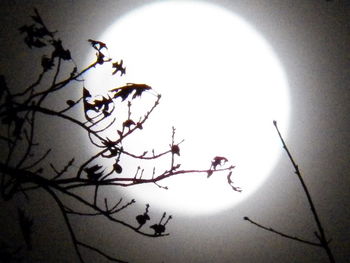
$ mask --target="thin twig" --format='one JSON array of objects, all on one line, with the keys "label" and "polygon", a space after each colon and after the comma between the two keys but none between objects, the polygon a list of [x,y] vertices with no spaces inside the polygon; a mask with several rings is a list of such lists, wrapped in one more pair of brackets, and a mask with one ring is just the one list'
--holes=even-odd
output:
[{"label": "thin twig", "polygon": [[295,174],[296,174],[301,184],[308,201],[312,213],[319,232],[320,233],[319,238],[323,248],[324,248],[331,263],[334,263],[335,261],[334,257],[330,248],[328,244],[328,240],[325,233],[317,212],[314,204],[308,189],[304,181],[298,166],[294,160],[281,134],[278,128],[277,123],[276,121],[272,121],[274,125],[285,150],[295,170]]},{"label": "thin twig", "polygon": [[300,242],[305,243],[309,245],[320,247],[322,247],[322,244],[310,241],[309,241],[296,237],[286,234],[283,233],[279,231],[277,231],[270,227],[266,227],[254,221],[247,217],[242,218],[245,220],[246,220],[255,225],[258,227],[273,233],[277,234],[286,238],[294,240]]},{"label": "thin twig", "polygon": [[86,244],[79,241],[77,241],[77,244],[84,247],[96,252],[109,260],[115,262],[124,263],[128,263],[125,261],[123,261],[110,256],[109,256],[100,250],[92,246]]}]

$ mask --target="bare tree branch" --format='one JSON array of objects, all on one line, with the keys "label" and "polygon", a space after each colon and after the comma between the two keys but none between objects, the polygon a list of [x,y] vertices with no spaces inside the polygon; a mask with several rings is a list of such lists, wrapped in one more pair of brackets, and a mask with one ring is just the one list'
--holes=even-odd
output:
[{"label": "bare tree branch", "polygon": [[296,175],[299,181],[306,196],[311,211],[318,230],[318,232],[314,232],[317,238],[319,239],[320,243],[311,242],[295,237],[291,236],[275,230],[271,228],[268,228],[262,225],[257,223],[245,216],[244,219],[260,228],[279,235],[284,237],[290,239],[303,243],[305,243],[309,245],[316,246],[323,248],[327,255],[330,263],[336,263],[332,252],[329,246],[330,241],[327,238],[317,212],[310,193],[305,183],[298,166],[295,161],[290,152],[279,130],[276,122],[274,119],[273,124],[277,132],[281,142],[282,142],[283,148],[287,154],[288,157],[293,166]]}]

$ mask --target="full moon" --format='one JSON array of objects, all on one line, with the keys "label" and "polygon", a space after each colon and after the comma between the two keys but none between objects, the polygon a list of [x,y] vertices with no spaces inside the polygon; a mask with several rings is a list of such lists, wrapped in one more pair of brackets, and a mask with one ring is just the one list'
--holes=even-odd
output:
[{"label": "full moon", "polygon": [[[176,128],[175,141],[185,140],[180,145],[180,155],[175,161],[181,164],[181,169],[208,169],[214,156],[225,156],[234,166],[232,178],[234,184],[242,189],[241,193],[235,192],[227,183],[226,174],[214,174],[209,178],[204,174],[189,174],[173,177],[158,183],[162,186],[168,186],[167,191],[154,184],[140,185],[115,190],[143,204],[148,203],[154,208],[174,214],[183,214],[194,216],[215,213],[232,208],[249,196],[267,180],[282,151],[280,142],[272,124],[273,119],[278,121],[282,132],[286,135],[288,126],[289,110],[288,85],[284,71],[275,53],[261,34],[245,20],[224,7],[206,2],[196,1],[159,1],[139,7],[116,19],[97,39],[107,44],[110,56],[117,60],[123,59],[127,74],[118,79],[119,83],[145,83],[162,96],[160,103],[141,132],[127,140],[128,151],[140,154],[145,150],[159,152],[169,149],[172,133],[172,126]],[[102,87],[116,88],[116,76],[111,76],[111,65],[107,67],[100,67],[86,78],[86,87],[95,87],[97,94]],[[148,176],[152,176],[153,166],[169,166],[169,156],[155,162],[142,164]],[[132,101],[134,105],[155,101],[155,96],[151,91]],[[121,160],[124,169],[134,174],[138,165],[131,160]],[[142,108],[136,108],[142,112]]]}]

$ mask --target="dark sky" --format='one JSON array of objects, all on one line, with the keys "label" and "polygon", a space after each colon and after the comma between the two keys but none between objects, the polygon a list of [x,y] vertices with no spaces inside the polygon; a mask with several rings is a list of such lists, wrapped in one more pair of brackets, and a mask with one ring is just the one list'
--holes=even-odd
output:
[{"label": "dark sky", "polygon": [[[331,2],[316,0],[276,1],[248,0],[206,1],[217,3],[242,17],[261,33],[273,48],[285,70],[290,88],[291,102],[291,114],[288,143],[304,175],[327,233],[332,239],[331,247],[338,262],[347,262],[350,257],[350,191],[350,37],[350,5],[345,1],[335,0]],[[133,262],[223,262],[255,263],[280,262],[328,262],[325,253],[320,249],[294,242],[264,231],[242,220],[243,216],[248,216],[263,224],[293,235],[313,239],[314,223],[303,193],[286,156],[283,155],[269,178],[260,189],[242,203],[222,213],[209,216],[193,216],[177,215],[169,224],[170,237],[155,239],[142,237],[131,231],[103,220],[73,220],[79,236],[84,239],[89,238],[91,242],[115,256]],[[0,5],[0,73],[6,76],[10,87],[22,86],[32,75],[32,58],[36,56],[28,52],[16,28],[28,22],[33,7],[37,7],[51,29],[57,29],[66,46],[70,49],[77,64],[82,66],[88,47],[85,40],[96,38],[121,15],[151,1],[84,1],[33,1],[1,0]],[[39,194],[32,197],[31,204],[39,209],[34,211],[36,225],[35,230],[38,248],[32,253],[30,262],[76,262],[75,254],[69,242],[67,231],[60,222],[61,216],[56,208],[50,208],[52,203]],[[1,203],[4,207],[0,215],[1,219],[8,223],[12,209]],[[104,262],[102,258],[88,253],[90,259],[86,262]],[[2,225],[4,235],[11,235],[10,230]],[[156,217],[164,211],[154,211]]]}]

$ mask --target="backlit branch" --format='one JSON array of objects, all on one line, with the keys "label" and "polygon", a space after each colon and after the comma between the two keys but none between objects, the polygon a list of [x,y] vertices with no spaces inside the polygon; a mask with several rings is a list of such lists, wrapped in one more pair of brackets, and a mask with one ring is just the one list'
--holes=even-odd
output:
[{"label": "backlit branch", "polygon": [[[73,60],[70,50],[65,48],[56,31],[50,31],[35,8],[32,24],[23,26],[19,30],[24,36],[24,42],[31,49],[37,49],[43,52],[39,65],[41,69],[33,82],[15,93],[10,91],[4,76],[0,75],[0,121],[3,127],[0,131],[0,146],[5,160],[0,160],[0,189],[2,200],[11,201],[16,194],[24,194],[28,200],[33,191],[44,190],[60,210],[65,225],[70,235],[72,244],[80,262],[85,262],[81,249],[89,249],[114,262],[124,262],[103,252],[98,248],[80,240],[70,221],[72,216],[89,217],[101,217],[146,237],[159,238],[170,234],[165,230],[172,216],[167,216],[165,211],[160,220],[147,228],[143,227],[150,220],[148,203],[144,213],[136,216],[134,221],[129,222],[118,218],[121,211],[134,209],[135,199],[125,203],[105,198],[103,194],[106,187],[115,186],[125,187],[152,183],[167,190],[167,186],[162,186],[161,181],[171,177],[189,174],[207,175],[209,177],[214,174],[228,174],[227,181],[234,191],[241,192],[240,188],[235,186],[231,178],[234,166],[228,165],[225,157],[216,156],[212,161],[209,169],[196,169],[180,170],[180,147],[183,140],[175,141],[175,128],[173,128],[169,148],[157,154],[153,150],[149,153],[142,148],[143,155],[129,152],[126,138],[130,137],[136,132],[141,132],[152,114],[160,103],[161,95],[156,93],[149,85],[137,83],[128,83],[116,88],[104,87],[108,94],[95,96],[89,92],[95,87],[85,87],[84,75],[105,64],[111,65],[113,70],[110,74],[120,77],[126,73],[122,60],[116,62],[110,57],[106,43],[95,40],[88,40],[96,55],[95,60],[80,70]],[[59,120],[85,133],[92,153],[80,160],[71,150],[78,148],[80,142],[71,142],[58,147],[64,147],[68,160],[61,164],[56,160],[49,160],[55,153],[55,148],[49,148],[38,134],[38,127],[45,127],[41,121],[42,116],[50,117],[52,121]],[[134,175],[129,167],[123,167],[123,156],[142,162],[151,160],[158,161],[169,156],[166,170],[162,170],[155,165],[152,171],[148,171],[140,165]],[[143,96],[154,96],[154,100],[144,112],[134,112],[134,103],[143,103]],[[67,95],[72,88],[80,90],[80,95],[75,97],[70,95],[53,106],[48,99],[63,98],[58,93],[64,89]],[[25,227],[21,226],[29,241],[32,231],[31,226],[21,213],[23,223],[27,222]],[[127,116],[117,116],[119,108],[127,109]],[[83,195],[76,192],[78,188],[86,190]],[[54,133],[49,139],[55,140]],[[62,132],[67,133],[63,125]]]},{"label": "backlit branch", "polygon": [[299,181],[306,196],[312,214],[316,225],[319,232],[314,232],[320,243],[312,242],[308,241],[282,233],[271,228],[268,228],[253,221],[247,217],[244,217],[244,219],[262,229],[269,231],[284,237],[290,239],[303,243],[310,245],[317,246],[323,248],[327,255],[330,263],[336,263],[332,252],[329,246],[329,242],[330,242],[327,238],[320,220],[315,206],[311,197],[311,195],[305,183],[298,166],[295,161],[290,152],[280,132],[276,121],[273,121],[273,125],[274,125],[284,149],[294,169],[294,173],[295,173]]}]

